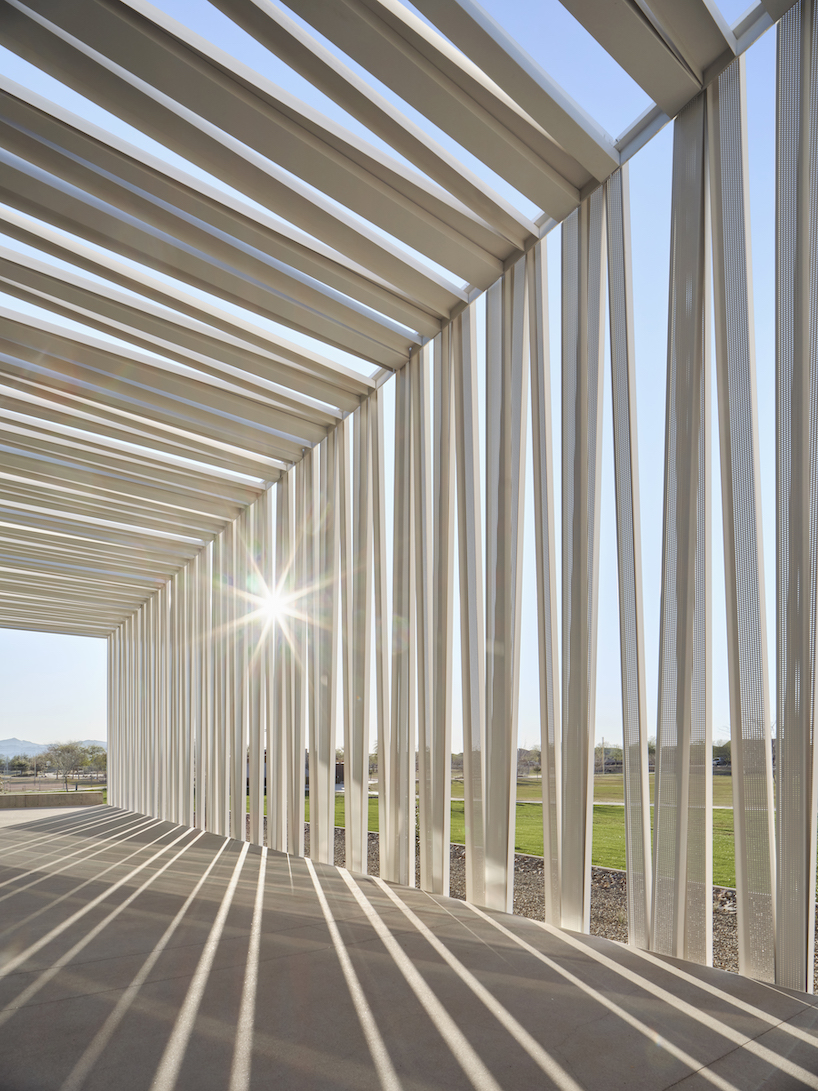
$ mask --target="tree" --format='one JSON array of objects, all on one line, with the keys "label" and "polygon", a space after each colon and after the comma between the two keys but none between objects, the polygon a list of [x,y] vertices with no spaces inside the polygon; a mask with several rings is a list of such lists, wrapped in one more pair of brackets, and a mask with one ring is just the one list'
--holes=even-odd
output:
[{"label": "tree", "polygon": [[722,738],[714,741],[713,746],[713,755],[714,759],[720,758],[725,759],[728,765],[731,761],[731,742],[729,738],[726,739]]},{"label": "tree", "polygon": [[68,776],[79,774],[79,770],[85,766],[87,762],[86,748],[78,742],[68,742],[66,743],[55,743],[48,746],[47,757],[48,763],[64,780],[66,791],[68,790]]},{"label": "tree", "polygon": [[87,767],[95,773],[105,773],[107,770],[107,752],[105,748],[101,746],[92,744],[84,748],[86,755]]},{"label": "tree", "polygon": [[31,761],[34,771],[35,779],[38,774],[45,773],[49,766],[48,751],[46,750],[33,756]]},{"label": "tree", "polygon": [[31,760],[27,755],[19,754],[10,759],[8,766],[11,771],[16,771],[19,776],[21,776],[28,772],[31,767]]}]

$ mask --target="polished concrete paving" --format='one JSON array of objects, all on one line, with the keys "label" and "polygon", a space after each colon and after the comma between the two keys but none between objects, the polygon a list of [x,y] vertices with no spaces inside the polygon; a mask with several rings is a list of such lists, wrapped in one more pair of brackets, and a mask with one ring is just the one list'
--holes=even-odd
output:
[{"label": "polished concrete paving", "polygon": [[814,999],[716,971],[649,956],[610,942],[552,930],[529,920],[475,910],[461,902],[424,894],[108,807],[32,819],[0,830],[0,1090],[5,1091],[245,1091],[249,1089],[462,1091],[684,1088],[774,1089],[818,1086],[818,1006]]},{"label": "polished concrete paving", "polygon": [[33,821],[56,817],[67,817],[72,814],[82,812],[87,809],[83,807],[49,807],[0,809],[0,829],[10,826],[24,824],[29,824]]}]

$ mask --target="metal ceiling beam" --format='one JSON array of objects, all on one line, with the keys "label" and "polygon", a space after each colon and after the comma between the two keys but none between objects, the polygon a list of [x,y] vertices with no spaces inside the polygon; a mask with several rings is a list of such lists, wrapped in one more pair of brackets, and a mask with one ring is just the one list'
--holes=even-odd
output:
[{"label": "metal ceiling beam", "polygon": [[520,107],[597,181],[605,180],[619,164],[619,157],[609,135],[576,103],[555,82],[487,12],[472,0],[416,0],[415,6],[499,87],[517,103]]},{"label": "metal ceiling beam", "polygon": [[[95,182],[97,195],[106,200],[106,192],[125,195],[125,204],[115,201],[122,209],[128,207],[128,189],[136,199],[136,209],[163,202],[206,224],[214,235],[221,233],[259,251],[329,287],[414,328],[414,318],[445,317],[464,293],[430,270],[425,283],[417,277],[410,293],[373,275],[317,239],[270,216],[236,197],[155,157],[19,85],[0,77],[0,115],[4,147],[50,171],[59,163],[58,175],[69,181],[73,170],[86,182],[89,176],[83,165],[93,163],[98,172]],[[531,232],[518,230],[523,239]]]},{"label": "metal ceiling beam", "polygon": [[[49,559],[62,563],[77,561],[84,562],[88,575],[82,584],[92,589],[96,587],[118,588],[124,591],[137,589],[143,596],[149,592],[151,586],[158,586],[181,567],[180,560],[168,558],[162,563],[141,563],[137,550],[127,551],[121,546],[115,550],[101,551],[90,549],[74,549],[50,546],[50,557],[46,552],[46,547],[27,545],[22,541],[15,539],[7,540],[6,534],[0,534],[0,555],[3,559],[2,563],[15,567],[23,567],[27,564],[34,564],[39,575],[65,582],[68,578],[65,571],[58,572],[49,568]],[[118,580],[102,579],[95,573],[96,569],[103,570],[117,564],[127,565],[131,573],[131,578]],[[154,581],[148,585],[145,580]]]},{"label": "metal ceiling beam", "polygon": [[[274,434],[249,420],[224,416],[215,408],[193,404],[184,397],[137,383],[129,378],[121,378],[79,361],[52,355],[45,349],[0,337],[0,372],[21,379],[35,379],[41,386],[59,390],[66,386],[75,393],[100,400],[140,416],[146,416],[166,425],[201,430],[212,438],[234,446],[252,444],[260,452],[271,458],[292,462],[300,458],[305,443]],[[104,363],[104,359],[91,357],[97,363]],[[7,326],[4,322],[0,327],[1,334]],[[106,359],[111,360],[114,354],[108,353]],[[32,334],[27,340],[37,340]]]},{"label": "metal ceiling beam", "polygon": [[552,217],[560,221],[578,205],[580,190],[592,176],[516,103],[445,40],[404,7],[371,0],[292,0],[292,9],[377,78]]},{"label": "metal ceiling beam", "polygon": [[60,461],[77,461],[97,465],[105,471],[114,471],[130,480],[137,479],[178,492],[182,497],[187,492],[199,493],[246,506],[261,492],[261,483],[254,485],[228,478],[218,468],[206,465],[190,467],[164,460],[161,453],[147,448],[143,451],[130,451],[106,442],[106,437],[98,437],[91,434],[71,435],[74,429],[54,428],[48,421],[24,420],[0,407],[0,418],[5,417],[4,429],[8,445],[39,451]]},{"label": "metal ceiling beam", "polygon": [[149,421],[141,422],[136,418],[129,419],[116,418],[112,412],[74,400],[75,404],[48,400],[48,392],[33,383],[13,389],[14,378],[3,375],[0,379],[1,412],[9,416],[13,414],[27,415],[32,423],[55,425],[63,428],[84,430],[95,436],[104,436],[203,464],[266,480],[276,479],[280,466],[268,460],[230,455],[213,446],[208,447],[193,438],[174,440],[161,433],[157,426],[148,431]]},{"label": "metal ceiling beam", "polygon": [[[113,494],[132,493],[187,513],[198,513],[202,523],[219,524],[222,518],[231,519],[263,490],[250,491],[251,500],[231,494],[228,490],[213,483],[211,492],[206,483],[192,474],[188,480],[176,474],[156,475],[140,470],[139,460],[121,460],[105,453],[73,446],[56,435],[44,435],[11,433],[3,445],[10,457],[31,457],[43,471],[58,466],[83,474],[90,473],[97,486]],[[6,425],[4,431],[11,432],[11,426]]]},{"label": "metal ceiling beam", "polygon": [[[24,160],[0,150],[0,200],[55,226],[232,304],[378,364],[398,368],[408,354],[408,345],[419,339],[416,333],[380,322],[363,308],[350,308],[337,300],[337,293],[326,293],[280,274],[274,265],[257,259],[202,232],[197,239],[203,248],[192,247],[184,238],[196,235],[190,226],[163,210],[150,219],[165,222],[162,230],[144,223],[109,201],[104,202],[56,174],[48,174]],[[427,335],[439,329],[439,323],[426,321],[424,331]],[[128,200],[116,197],[132,207],[139,203],[132,194]],[[80,182],[81,170],[69,171]]]},{"label": "metal ceiling beam", "polygon": [[105,638],[114,630],[114,626],[109,627],[90,624],[71,623],[61,624],[50,619],[43,619],[38,622],[32,622],[25,618],[16,617],[13,611],[5,611],[0,608],[0,628],[16,630],[31,631],[68,635]]},{"label": "metal ceiling beam", "polygon": [[127,374],[129,384],[157,391],[180,402],[197,404],[216,413],[241,421],[243,426],[260,428],[269,433],[279,432],[301,445],[319,442],[325,437],[328,422],[325,414],[316,411],[312,420],[302,410],[297,414],[276,406],[273,394],[269,398],[262,389],[240,391],[230,386],[229,379],[178,369],[171,361],[166,364],[141,351],[40,319],[30,319],[0,306],[3,342],[61,357],[84,367],[107,374]]},{"label": "metal ceiling beam", "polygon": [[562,0],[563,5],[668,116],[672,117],[702,89],[701,79],[664,40],[650,19],[635,0]]},{"label": "metal ceiling beam", "polygon": [[194,557],[201,547],[194,548],[184,551],[170,549],[169,543],[160,538],[153,539],[153,544],[148,544],[148,539],[143,539],[144,544],[132,545],[90,538],[78,531],[67,528],[46,528],[4,523],[0,525],[0,540],[4,553],[25,553],[32,561],[49,559],[59,554],[85,561],[89,567],[102,566],[112,563],[129,566],[129,572],[120,577],[128,583],[133,578],[148,579],[161,578],[169,571],[174,572]]},{"label": "metal ceiling beam", "polygon": [[[156,308],[156,317],[146,313],[144,307],[111,286],[107,289],[75,275],[65,274],[65,279],[60,279],[56,268],[30,258],[22,259],[12,251],[0,247],[0,289],[18,298],[110,336],[125,340],[136,348],[154,352],[166,359],[194,369],[248,395],[325,427],[333,427],[343,415],[341,411],[267,379],[263,360],[256,376],[240,366],[247,363],[246,357],[232,352],[229,344],[205,333],[189,340],[196,346],[192,352],[178,342],[144,332],[143,326],[155,326],[173,338],[184,338],[186,322],[172,322]],[[239,367],[230,361],[232,355],[239,361]],[[203,346],[210,355],[195,350]]]},{"label": "metal ceiling beam", "polygon": [[[468,280],[475,261],[488,272],[508,255],[509,243],[443,190],[325,118],[150,5],[140,5],[150,18],[121,3],[94,4],[92,0],[75,0],[69,5],[43,0],[28,5],[3,3],[4,43],[131,124],[267,207],[274,196],[275,210],[291,222],[329,242],[311,195],[304,205],[308,191],[297,192],[290,181],[282,187],[283,172],[265,159],[263,171],[256,157],[275,147],[275,164],[444,267]],[[357,225],[344,239],[329,243],[379,275],[385,275],[372,246]],[[423,269],[404,254],[404,264]],[[385,250],[384,240],[378,239],[377,250]],[[256,154],[240,151],[241,144]]]},{"label": "metal ceiling beam", "polygon": [[534,225],[508,202],[490,189],[482,180],[427,134],[308,33],[278,6],[265,0],[216,0],[216,5],[257,40],[393,148],[421,171],[474,211],[515,247],[521,250],[535,229]]},{"label": "metal ceiling beam", "polygon": [[28,486],[0,478],[0,502],[8,507],[18,507],[22,510],[35,511],[57,517],[61,515],[83,515],[106,519],[112,522],[131,523],[144,529],[172,532],[176,529],[194,535],[216,534],[221,528],[218,521],[197,520],[193,517],[187,517],[181,512],[167,511],[163,518],[161,512],[150,514],[131,505],[116,502],[112,503],[48,491],[48,487],[38,483]]}]

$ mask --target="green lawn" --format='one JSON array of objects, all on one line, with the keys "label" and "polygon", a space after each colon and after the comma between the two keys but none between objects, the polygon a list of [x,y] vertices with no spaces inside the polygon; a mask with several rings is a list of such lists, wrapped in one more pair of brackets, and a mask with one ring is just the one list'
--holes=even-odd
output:
[{"label": "green lawn", "polygon": [[[623,774],[607,774],[594,776],[594,803],[622,803],[624,799]],[[730,775],[713,775],[713,802],[716,807],[732,807],[732,783]],[[542,797],[542,786],[540,777],[520,777],[517,781],[517,801],[540,801]],[[453,780],[452,785],[452,799],[463,799],[463,780]],[[649,774],[649,780],[651,803],[654,799],[654,774]]]},{"label": "green lawn", "polygon": [[[594,798],[596,803],[619,803],[624,801],[623,774],[608,774],[594,776]],[[730,775],[713,775],[713,807],[725,807],[732,808],[733,804],[732,795],[732,779]],[[650,798],[654,803],[654,774],[649,774]],[[518,783],[518,798],[534,798],[520,795],[521,790]]]},{"label": "green lawn", "polygon": [[[592,859],[593,865],[625,869],[625,839],[624,806],[597,804],[594,808]],[[735,887],[735,876],[732,810],[715,810],[713,817],[714,842],[713,855],[714,883],[719,886]],[[542,806],[531,802],[518,802],[516,813],[515,851],[522,853],[541,856],[543,852]],[[460,844],[465,843],[465,817],[463,800],[453,799],[451,815],[451,841]],[[378,831],[378,802],[376,798],[369,798],[369,831]],[[335,825],[344,825],[344,796],[339,794],[336,798]],[[306,818],[309,819],[309,799],[306,803]]]},{"label": "green lawn", "polygon": [[[377,798],[370,797],[368,803],[369,805],[368,828],[370,832],[378,832],[379,826],[378,801]],[[345,825],[345,798],[343,794],[336,794],[335,799],[335,825],[341,827]],[[309,821],[310,807],[308,796],[305,801],[305,821]],[[265,801],[265,814],[266,812],[266,799]]]}]

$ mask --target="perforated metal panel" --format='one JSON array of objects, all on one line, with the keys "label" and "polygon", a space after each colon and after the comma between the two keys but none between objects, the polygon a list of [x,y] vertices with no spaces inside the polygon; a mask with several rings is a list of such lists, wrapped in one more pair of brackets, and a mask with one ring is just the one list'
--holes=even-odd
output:
[{"label": "perforated metal panel", "polygon": [[562,263],[562,697],[563,817],[562,828],[562,923],[567,927],[588,931],[590,916],[590,875],[593,795],[592,790],[596,668],[599,525],[598,491],[600,475],[602,413],[602,355],[604,228],[604,197],[600,188],[563,224]]},{"label": "perforated metal panel", "polygon": [[674,132],[669,309],[664,513],[654,840],[654,877],[651,945],[654,950],[702,962],[709,961],[712,949],[712,812],[708,804],[712,771],[709,746],[709,495],[708,370],[706,304],[708,297],[707,262],[708,231],[705,183],[705,97],[699,96],[675,119]]},{"label": "perforated metal panel", "polygon": [[557,646],[557,571],[555,542],[550,360],[549,356],[546,245],[540,243],[529,252],[527,263],[531,364],[531,398],[537,586],[538,592],[539,678],[544,851],[546,871],[545,888],[545,921],[558,925],[561,918],[562,792],[562,754],[560,725],[559,662]]},{"label": "perforated metal panel", "polygon": [[320,550],[318,596],[318,636],[315,651],[318,662],[317,713],[316,740],[310,758],[310,854],[313,859],[326,863],[334,863],[335,750],[336,746],[336,671],[338,644],[338,577],[339,545],[337,523],[337,473],[335,452],[337,436],[333,430],[321,444],[320,505],[321,516],[319,534]]},{"label": "perforated metal panel", "polygon": [[519,680],[523,526],[525,502],[524,479],[528,385],[528,335],[525,292],[525,261],[521,259],[489,290],[487,306],[486,393],[486,718],[485,783],[486,905],[510,912],[513,898],[517,730]]},{"label": "perforated metal panel", "polygon": [[629,942],[646,949],[650,938],[651,859],[643,609],[642,602],[641,542],[636,415],[635,358],[633,339],[633,290],[630,245],[630,204],[627,165],[612,175],[606,186],[612,398],[619,595],[623,725],[623,751]]},{"label": "perforated metal panel", "polygon": [[413,886],[415,878],[415,719],[415,705],[414,559],[412,499],[412,446],[410,378],[408,364],[396,377],[395,456],[395,492],[393,533],[392,682],[391,738],[387,805],[389,811],[387,868],[383,878]]},{"label": "perforated metal panel", "polygon": [[453,341],[458,527],[464,762],[464,800],[466,851],[466,896],[469,901],[482,905],[485,898],[485,829],[483,759],[485,740],[485,622],[484,618],[478,421],[476,321],[474,307],[470,307],[453,323]]},{"label": "perforated metal panel", "polygon": [[812,987],[812,959],[808,956],[815,896],[814,791],[812,728],[814,671],[815,515],[814,443],[810,434],[810,417],[814,420],[815,358],[810,336],[815,261],[814,186],[815,99],[809,76],[814,50],[814,4],[804,1],[788,12],[779,25],[777,64],[776,230],[777,624],[777,720],[776,765],[778,811],[777,838],[776,981],[796,989]]},{"label": "perforated metal panel", "polygon": [[740,970],[757,979],[773,980],[775,971],[774,874],[774,822],[766,633],[766,613],[763,577],[757,407],[749,246],[748,164],[743,59],[735,61],[708,91],[708,104],[717,376],[718,381],[732,753],[739,957]]}]

